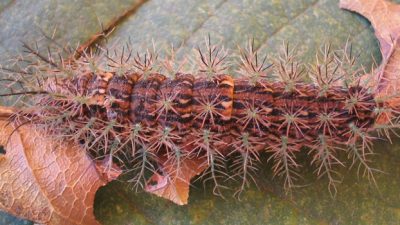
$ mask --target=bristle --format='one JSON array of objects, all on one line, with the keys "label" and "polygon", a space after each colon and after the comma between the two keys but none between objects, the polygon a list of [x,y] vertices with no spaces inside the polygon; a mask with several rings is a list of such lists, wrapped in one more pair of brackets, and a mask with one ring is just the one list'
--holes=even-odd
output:
[{"label": "bristle", "polygon": [[289,47],[289,43],[283,43],[280,53],[279,57],[276,61],[275,73],[278,78],[284,83],[285,87],[285,92],[291,92],[295,91],[296,87],[296,83],[298,83],[304,80],[305,73],[305,69],[303,64],[298,60],[298,56],[296,50]]},{"label": "bristle", "polygon": [[158,68],[154,66],[157,64],[156,63],[158,60],[158,54],[155,53],[148,50],[145,53],[141,54],[138,51],[136,54],[133,58],[133,65],[135,68],[143,73],[144,77],[147,77],[149,74],[158,72]]},{"label": "bristle", "polygon": [[267,161],[272,160],[274,164],[272,168],[273,170],[274,176],[283,177],[284,181],[284,187],[287,192],[291,190],[295,185],[296,180],[298,179],[300,175],[297,171],[299,169],[300,165],[296,162],[296,158],[295,153],[301,150],[296,140],[290,139],[286,136],[282,136],[281,138],[274,138],[273,142],[267,148],[267,152],[273,153],[272,154]]},{"label": "bristle", "polygon": [[349,123],[349,131],[344,135],[349,137],[346,144],[348,147],[347,149],[348,153],[348,157],[352,160],[351,167],[356,167],[358,174],[366,177],[372,182],[376,185],[374,174],[380,171],[370,166],[370,158],[373,154],[373,150],[372,148],[374,137],[366,131],[364,126],[362,124],[359,128],[355,123]]},{"label": "bristle", "polygon": [[311,79],[312,79],[314,84],[316,84],[319,88],[319,92],[318,96],[326,96],[327,94],[326,92],[333,86],[341,86],[339,82],[343,80],[343,74],[340,73],[340,65],[333,52],[330,44],[325,44],[316,55],[316,59],[315,63],[310,66],[310,70],[309,74]]},{"label": "bristle", "polygon": [[155,104],[157,108],[153,113],[158,116],[156,118],[158,121],[161,117],[165,119],[170,118],[171,114],[179,114],[175,108],[175,103],[178,95],[180,94],[179,91],[173,92],[168,92],[164,90],[161,88],[158,94]]},{"label": "bristle", "polygon": [[268,78],[268,69],[272,67],[273,64],[267,64],[267,55],[261,58],[259,58],[258,52],[255,48],[254,43],[254,39],[248,41],[248,45],[243,49],[239,47],[240,55],[240,62],[239,60],[240,66],[238,72],[239,75],[248,79],[249,80],[249,84],[254,85],[261,83],[264,80]]},{"label": "bristle", "polygon": [[269,120],[268,122],[268,115],[272,112],[271,108],[266,107],[264,102],[259,105],[256,105],[255,102],[254,97],[249,104],[249,102],[247,102],[243,103],[245,109],[243,113],[235,113],[236,117],[237,115],[236,121],[242,131],[250,130],[252,133],[256,133],[261,137],[264,133],[265,128],[268,128],[271,124]]},{"label": "bristle", "polygon": [[200,123],[199,128],[208,128],[211,126],[215,126],[216,124],[216,119],[218,116],[222,116],[222,114],[217,110],[216,106],[221,104],[223,100],[219,100],[219,95],[215,96],[214,95],[212,99],[211,96],[201,96],[200,98],[196,98],[197,103],[198,102],[199,106],[194,106],[194,107],[193,111],[197,113],[194,117],[194,120],[199,120]]},{"label": "bristle", "polygon": [[160,59],[160,63],[161,65],[162,71],[164,71],[168,78],[175,79],[177,74],[178,74],[183,71],[183,69],[186,65],[188,62],[187,58],[186,57],[181,60],[178,60],[177,58],[176,51],[174,47],[175,46],[171,46],[170,50],[163,59]]},{"label": "bristle", "polygon": [[216,75],[219,74],[224,73],[227,69],[226,59],[228,55],[228,51],[225,50],[224,47],[217,47],[219,46],[211,44],[211,38],[209,34],[208,39],[205,40],[205,50],[202,50],[199,46],[198,48],[199,60],[198,64],[200,73],[205,75],[206,78],[210,80],[211,79]]},{"label": "bristle", "polygon": [[177,134],[174,128],[166,127],[156,127],[158,128],[151,129],[152,134],[150,138],[149,139],[149,149],[154,152],[157,153],[165,154],[166,151],[168,155],[171,151],[174,151],[177,146],[176,143],[177,143],[183,138]]},{"label": "bristle", "polygon": [[154,173],[156,172],[155,161],[156,163],[158,157],[156,156],[154,152],[150,151],[146,145],[141,145],[141,146],[134,154],[130,164],[127,166],[129,166],[126,170],[127,175],[128,174],[132,176],[131,177],[128,181],[128,183],[132,185],[136,191],[141,190],[144,188],[148,178],[146,175],[148,173]]},{"label": "bristle", "polygon": [[334,137],[337,134],[338,130],[338,124],[343,123],[343,118],[340,117],[340,112],[330,111],[328,107],[325,103],[321,108],[321,112],[317,115],[316,122],[317,124],[314,129],[319,133],[323,135],[326,135],[330,137]]},{"label": "bristle", "polygon": [[283,119],[280,124],[277,131],[281,131],[285,136],[290,137],[304,138],[304,134],[307,130],[312,129],[306,124],[310,121],[307,119],[309,110],[307,109],[303,106],[298,106],[294,102],[290,101],[285,101],[285,105],[280,109],[282,112]]},{"label": "bristle", "polygon": [[167,152],[166,154],[166,158],[167,158],[164,164],[164,169],[168,172],[163,172],[166,174],[175,179],[181,179],[185,176],[185,172],[182,164],[183,161],[188,158],[188,156],[187,152],[183,151],[178,145],[174,145],[171,151]]},{"label": "bristle", "polygon": [[[217,195],[222,196],[222,189],[227,189],[227,187],[222,184],[222,181],[229,177],[225,171],[226,165],[226,160],[223,154],[218,147],[222,142],[218,134],[208,129],[204,129],[193,133],[193,141],[189,142],[188,145],[193,146],[192,150],[188,155],[192,157],[205,158],[204,164],[206,162],[207,169],[200,176],[200,178],[203,178],[203,183],[210,181],[214,184],[213,193]],[[200,165],[201,167],[205,165]]]},{"label": "bristle", "polygon": [[233,151],[228,155],[233,157],[233,161],[231,167],[230,173],[233,174],[233,179],[239,179],[240,185],[239,189],[233,194],[239,198],[244,189],[250,185],[250,181],[256,183],[255,177],[259,166],[258,164],[260,161],[259,154],[259,150],[264,147],[263,139],[258,137],[253,137],[250,133],[245,132],[239,135],[237,133],[236,136],[235,141],[230,144],[233,149]]},{"label": "bristle", "polygon": [[[306,67],[295,50],[284,43],[281,53],[272,63],[267,62],[268,56],[260,56],[252,39],[240,52],[238,70],[239,78],[227,73],[230,68],[229,54],[224,48],[213,45],[209,36],[205,42],[205,49],[198,48],[198,71],[195,75],[184,71],[184,61],[177,61],[174,49],[164,58],[159,58],[155,50],[148,50],[143,53],[134,53],[128,44],[119,51],[95,48],[82,52],[79,59],[66,60],[47,49],[44,55],[36,47],[29,47],[29,58],[16,60],[14,68],[2,67],[4,78],[0,81],[9,91],[0,96],[18,96],[22,110],[12,118],[16,123],[23,124],[28,121],[51,136],[63,140],[68,139],[80,144],[95,160],[101,160],[108,172],[112,172],[114,164],[124,168],[133,177],[130,181],[135,189],[143,188],[151,174],[157,173],[177,178],[184,173],[182,163],[188,159],[204,159],[202,167],[207,168],[198,178],[214,184],[214,193],[221,196],[227,180],[235,180],[241,182],[235,194],[238,198],[244,190],[255,178],[263,150],[270,154],[267,161],[271,163],[273,175],[284,179],[284,189],[288,192],[300,182],[302,163],[297,162],[299,151],[306,151],[317,177],[328,180],[328,187],[333,197],[336,193],[336,186],[342,181],[337,169],[348,164],[339,157],[342,152],[347,154],[351,161],[350,165],[374,182],[373,174],[379,170],[370,167],[373,151],[372,145],[377,136],[390,139],[400,124],[399,106],[391,100],[393,96],[375,96],[376,86],[357,65],[357,57],[348,43],[342,51],[333,51],[331,45],[324,45],[316,55],[316,62]],[[305,81],[307,74],[311,79],[311,84]]]},{"label": "bristle", "polygon": [[318,139],[317,139],[311,144],[310,149],[309,155],[311,156],[311,164],[316,167],[315,172],[317,174],[318,178],[325,177],[328,179],[328,187],[330,192],[333,198],[335,196],[337,191],[336,186],[338,184],[341,182],[339,175],[340,175],[335,168],[339,166],[346,166],[338,158],[338,151],[345,151],[339,146],[339,141],[332,138],[331,136],[319,135]]}]

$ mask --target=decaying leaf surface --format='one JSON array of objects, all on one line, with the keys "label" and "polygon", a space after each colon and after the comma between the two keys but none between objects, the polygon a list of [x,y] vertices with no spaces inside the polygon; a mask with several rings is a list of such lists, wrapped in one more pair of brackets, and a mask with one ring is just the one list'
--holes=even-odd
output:
[{"label": "decaying leaf surface", "polygon": [[0,145],[4,146],[6,152],[0,159],[0,209],[20,217],[44,224],[98,224],[93,214],[93,205],[95,193],[99,187],[105,185],[109,179],[100,175],[96,166],[83,150],[69,143],[57,143],[48,139],[29,125],[22,126],[13,133],[14,128],[6,119],[7,109],[0,108],[0,127]]},{"label": "decaying leaf surface", "polygon": [[[379,92],[382,97],[398,94],[398,88],[400,85],[399,73],[400,75],[400,5],[386,0],[340,0],[340,7],[346,9],[357,12],[368,19],[374,28],[376,37],[379,41],[383,60],[377,72],[376,70],[376,77],[380,83],[379,88]],[[394,97],[388,104],[398,104],[400,100],[399,97]]]},{"label": "decaying leaf surface", "polygon": [[162,175],[158,173],[154,173],[148,182],[145,189],[148,192],[167,199],[170,200],[179,205],[184,205],[188,203],[190,182],[193,177],[200,174],[207,166],[203,159],[184,159],[181,163],[180,169],[178,171],[175,166],[165,160],[163,164],[164,172],[167,175]]},{"label": "decaying leaf surface", "polygon": [[400,35],[400,5],[390,1],[386,0],[340,0],[340,7],[346,9],[357,12],[368,19],[371,23],[374,28],[376,36],[380,43],[381,47],[382,54],[384,58],[390,58],[393,41],[397,40]]}]

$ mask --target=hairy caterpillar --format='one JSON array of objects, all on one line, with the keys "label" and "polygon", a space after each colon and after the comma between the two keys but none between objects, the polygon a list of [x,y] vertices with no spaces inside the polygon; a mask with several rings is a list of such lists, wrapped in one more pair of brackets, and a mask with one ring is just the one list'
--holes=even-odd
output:
[{"label": "hairy caterpillar", "polygon": [[[351,165],[358,165],[365,175],[372,179],[374,170],[368,164],[372,149],[373,140],[385,134],[389,138],[389,132],[398,125],[397,109],[387,106],[386,99],[376,98],[377,85],[364,75],[363,71],[355,67],[355,58],[347,46],[343,51],[332,51],[329,45],[323,47],[316,63],[308,68],[299,61],[294,51],[285,45],[278,59],[272,64],[266,64],[266,58],[260,59],[252,44],[240,51],[238,74],[242,75],[238,79],[227,73],[226,52],[222,49],[212,45],[208,38],[206,51],[198,51],[199,70],[195,73],[185,73],[181,67],[174,71],[172,59],[159,60],[155,53],[135,54],[124,49],[118,57],[108,57],[109,65],[103,67],[96,64],[97,57],[90,51],[79,59],[68,62],[61,59],[57,62],[50,53],[46,58],[36,50],[28,47],[29,52],[37,57],[41,63],[31,62],[27,69],[17,71],[5,67],[4,83],[10,92],[1,96],[21,95],[30,98],[34,105],[21,110],[13,119],[21,123],[30,122],[58,137],[77,141],[96,159],[107,159],[111,170],[113,164],[123,165],[134,174],[131,180],[137,187],[143,187],[147,179],[146,171],[159,172],[173,171],[179,174],[182,160],[201,158],[208,169],[204,173],[215,185],[214,192],[219,195],[224,177],[240,180],[241,184],[237,194],[241,193],[255,174],[262,150],[269,153],[275,175],[284,177],[284,188],[294,187],[300,165],[296,160],[296,154],[301,151],[307,151],[318,176],[328,176],[330,189],[339,181],[336,177],[335,167],[345,165],[337,156],[339,152],[345,152],[351,159]],[[233,175],[224,170],[227,159],[233,160],[229,169]],[[307,75],[311,78],[310,82],[303,81]],[[23,88],[22,92],[13,91],[18,87]],[[165,170],[166,165],[173,169]]]}]

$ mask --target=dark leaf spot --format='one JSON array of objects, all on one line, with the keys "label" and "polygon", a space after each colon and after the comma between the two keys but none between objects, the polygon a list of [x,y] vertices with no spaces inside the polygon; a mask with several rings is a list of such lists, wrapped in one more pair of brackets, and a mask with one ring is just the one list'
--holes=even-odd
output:
[{"label": "dark leaf spot", "polygon": [[6,153],[6,151],[4,147],[5,146],[0,145],[0,156],[3,155],[7,154]]}]

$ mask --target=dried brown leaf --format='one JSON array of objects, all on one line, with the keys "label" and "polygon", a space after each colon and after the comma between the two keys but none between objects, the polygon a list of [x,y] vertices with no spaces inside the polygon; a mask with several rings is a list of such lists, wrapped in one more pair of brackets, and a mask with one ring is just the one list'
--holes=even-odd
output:
[{"label": "dried brown leaf", "polygon": [[17,216],[44,224],[99,224],[95,219],[93,212],[93,206],[95,194],[98,188],[106,184],[109,179],[116,178],[117,173],[112,177],[105,177],[98,172],[97,168],[101,168],[89,158],[83,150],[71,143],[62,143],[62,145],[51,140],[29,125],[25,125],[14,131],[14,124],[9,124],[5,116],[10,114],[12,110],[8,108],[0,107],[0,145],[4,146],[6,152],[0,160],[0,209]]},{"label": "dried brown leaf", "polygon": [[164,172],[164,176],[158,173],[154,173],[147,183],[145,190],[148,192],[164,198],[170,200],[179,205],[184,205],[188,203],[190,181],[193,177],[199,174],[205,170],[207,166],[203,159],[185,159],[181,161],[180,169],[176,169],[175,165],[170,164],[168,160],[164,160],[163,166]]},{"label": "dried brown leaf", "polygon": [[398,39],[400,35],[400,5],[394,3],[387,0],[340,0],[340,7],[349,10],[354,11],[362,15],[368,19],[371,23],[375,30],[375,34],[379,41],[380,42],[383,58],[389,58],[392,47],[393,41]]}]

